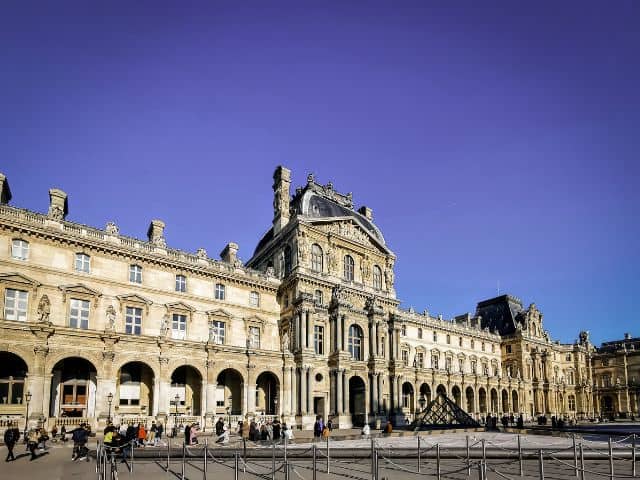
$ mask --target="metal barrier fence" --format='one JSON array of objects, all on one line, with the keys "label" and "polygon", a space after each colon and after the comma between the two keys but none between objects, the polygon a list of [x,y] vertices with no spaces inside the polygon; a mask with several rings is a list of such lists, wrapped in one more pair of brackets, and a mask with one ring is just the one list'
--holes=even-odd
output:
[{"label": "metal barrier fence", "polygon": [[[486,480],[489,472],[494,477],[508,480],[525,477],[525,465],[529,466],[527,476],[544,480],[546,470],[562,468],[580,480],[585,480],[585,476],[618,479],[636,478],[637,436],[633,434],[617,440],[608,439],[606,451],[595,447],[597,443],[571,435],[571,446],[552,449],[527,439],[528,446],[519,434],[515,447],[504,446],[509,442],[501,443],[484,439],[474,441],[467,434],[464,447],[443,446],[438,443],[428,443],[423,436],[417,436],[415,448],[394,448],[383,445],[372,437],[366,452],[361,448],[336,448],[328,438],[309,447],[291,447],[286,439],[253,450],[247,450],[247,441],[243,440],[222,448],[210,448],[208,441],[197,447],[168,442],[165,448],[145,452],[145,457],[153,459],[165,472],[183,480],[194,480],[194,476],[186,477],[187,468],[194,469],[206,480],[211,464],[233,469],[234,479],[238,480],[240,473],[252,475],[267,480],[276,480],[276,476],[285,480],[317,480],[318,473],[359,480],[386,480],[397,475],[445,479],[474,478]],[[99,443],[96,454],[96,472],[98,480],[113,480],[118,478],[116,449]],[[131,455],[125,454],[127,471],[132,475],[134,468],[134,449],[133,442],[127,445]],[[585,461],[585,451],[589,459],[608,465],[607,471],[599,471],[588,467]],[[345,452],[358,450],[351,460]],[[516,473],[505,471],[507,466]],[[442,465],[445,458],[449,465]],[[176,463],[172,470],[172,462]]]}]

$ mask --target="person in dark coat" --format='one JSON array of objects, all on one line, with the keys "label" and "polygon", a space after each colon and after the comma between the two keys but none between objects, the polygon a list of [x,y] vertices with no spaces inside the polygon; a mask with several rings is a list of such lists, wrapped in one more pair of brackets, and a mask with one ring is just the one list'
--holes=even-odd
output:
[{"label": "person in dark coat", "polygon": [[15,428],[8,428],[4,434],[4,441],[6,446],[8,450],[8,454],[5,461],[7,462],[15,460],[13,450],[15,445],[18,441],[20,437],[20,433],[19,429]]},{"label": "person in dark coat", "polygon": [[218,437],[224,433],[224,422],[221,416],[216,423],[215,426],[215,430],[216,434]]},{"label": "person in dark coat", "polygon": [[190,445],[191,439],[191,425],[189,424],[187,424],[184,431],[185,443],[188,445]]},{"label": "person in dark coat", "polygon": [[272,428],[273,432],[273,440],[276,441],[280,439],[280,435],[281,429],[280,423],[277,421],[275,422],[274,423]]}]

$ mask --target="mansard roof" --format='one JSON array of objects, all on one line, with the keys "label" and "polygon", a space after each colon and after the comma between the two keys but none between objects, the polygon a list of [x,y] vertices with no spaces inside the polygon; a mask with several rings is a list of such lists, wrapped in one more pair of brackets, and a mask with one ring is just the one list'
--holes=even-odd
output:
[{"label": "mansard roof", "polygon": [[510,295],[502,295],[494,298],[479,302],[476,309],[476,316],[482,316],[481,327],[484,328],[488,327],[492,331],[498,331],[500,335],[508,335],[515,332],[517,323],[521,323],[520,319],[524,309],[521,300]]}]

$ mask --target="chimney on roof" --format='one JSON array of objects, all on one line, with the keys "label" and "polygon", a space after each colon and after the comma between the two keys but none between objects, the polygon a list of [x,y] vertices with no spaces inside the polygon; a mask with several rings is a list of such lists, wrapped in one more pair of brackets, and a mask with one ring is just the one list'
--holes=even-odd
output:
[{"label": "chimney on roof", "polygon": [[274,198],[273,207],[274,207],[273,230],[274,236],[278,234],[286,225],[289,221],[290,215],[289,211],[290,205],[291,171],[283,166],[278,166],[275,171],[273,176],[274,184],[273,182]]},{"label": "chimney on roof", "polygon": [[358,209],[358,213],[362,214],[364,216],[369,220],[372,221],[373,219],[373,213],[372,209],[366,206],[362,206]]},{"label": "chimney on roof", "polygon": [[631,338],[630,333],[624,333],[624,338],[625,340],[629,340]]},{"label": "chimney on roof", "polygon": [[224,248],[220,254],[221,259],[225,262],[232,264],[235,264],[237,260],[237,255],[239,248],[238,244],[233,242],[229,242]]},{"label": "chimney on roof", "polygon": [[155,245],[166,247],[166,242],[164,236],[164,232],[165,224],[162,220],[155,219],[150,222],[147,234],[149,242]]},{"label": "chimney on roof", "polygon": [[8,180],[4,174],[0,173],[0,204],[8,204],[12,197],[9,185]]},{"label": "chimney on roof", "polygon": [[68,203],[67,196],[66,192],[56,188],[49,189],[50,203],[48,213],[48,217],[53,220],[59,221],[65,219],[68,212]]}]

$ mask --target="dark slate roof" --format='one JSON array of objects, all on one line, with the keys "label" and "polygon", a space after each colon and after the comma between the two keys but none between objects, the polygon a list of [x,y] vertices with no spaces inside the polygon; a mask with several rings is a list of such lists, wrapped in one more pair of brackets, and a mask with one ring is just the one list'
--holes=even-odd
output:
[{"label": "dark slate roof", "polygon": [[640,337],[633,338],[629,337],[619,340],[604,342],[600,345],[602,346],[597,349],[598,352],[611,352],[624,349],[631,350],[640,350]]},{"label": "dark slate roof", "polygon": [[496,331],[502,335],[507,335],[513,333],[516,329],[516,325],[519,321],[524,311],[521,301],[515,297],[508,295],[502,295],[494,298],[479,302],[476,309],[476,316],[482,316],[481,328],[488,328],[492,331]]}]

